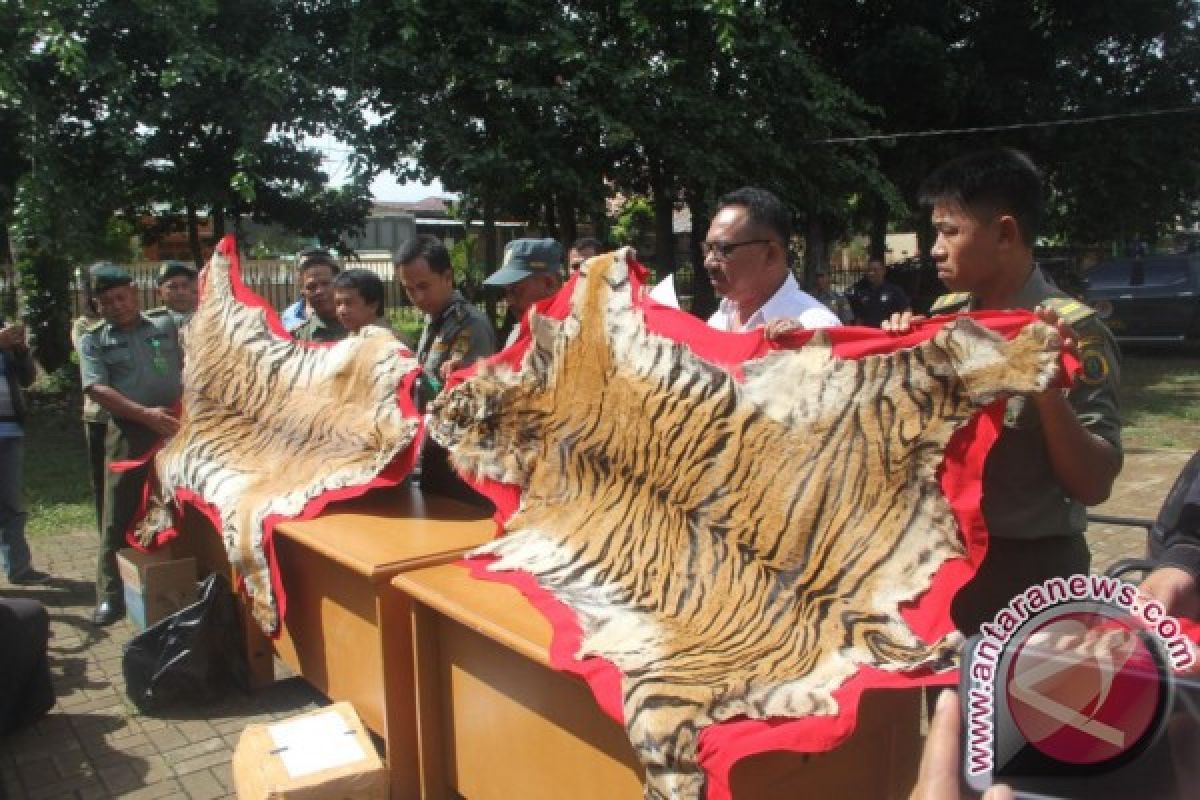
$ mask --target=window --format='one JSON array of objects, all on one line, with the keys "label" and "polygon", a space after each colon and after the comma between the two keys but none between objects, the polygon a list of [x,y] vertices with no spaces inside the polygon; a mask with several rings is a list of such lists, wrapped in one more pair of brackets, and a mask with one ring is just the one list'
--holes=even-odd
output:
[{"label": "window", "polygon": [[1144,286],[1186,288],[1188,276],[1187,271],[1188,263],[1184,258],[1148,261],[1145,263]]},{"label": "window", "polygon": [[1122,260],[1103,263],[1092,269],[1086,276],[1088,287],[1092,289],[1109,289],[1126,287],[1130,285],[1131,271],[1131,262]]}]

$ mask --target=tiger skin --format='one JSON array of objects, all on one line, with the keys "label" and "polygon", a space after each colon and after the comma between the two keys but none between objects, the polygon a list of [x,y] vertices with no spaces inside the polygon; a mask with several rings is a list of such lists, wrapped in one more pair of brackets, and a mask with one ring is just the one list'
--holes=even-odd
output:
[{"label": "tiger skin", "polygon": [[353,337],[329,347],[307,346],[270,330],[265,310],[244,304],[234,295],[240,277],[230,239],[228,251],[216,251],[207,269],[202,301],[184,335],[183,411],[179,430],[154,457],[159,489],[134,536],[146,548],[171,526],[171,509],[177,506],[177,489],[187,489],[218,510],[221,534],[231,562],[244,577],[254,619],[270,634],[280,623],[264,543],[264,523],[270,516],[297,517],[311,500],[325,492],[369,483],[415,440],[420,421],[404,414],[397,402],[397,388],[417,367],[415,359],[395,338],[380,329],[377,335]]},{"label": "tiger skin", "polygon": [[744,382],[693,355],[686,346],[647,331],[633,298],[626,251],[590,260],[576,284],[570,313],[562,322],[534,315],[532,344],[518,371],[490,363],[434,402],[431,432],[463,474],[522,486],[522,502],[501,537],[474,552],[499,556],[490,570],[526,570],[577,614],[584,635],[577,657],[601,656],[620,668],[626,731],[646,769],[646,798],[700,797],[705,777],[696,759],[698,737],[705,726],[740,715],[757,718],[837,713],[833,692],[863,664],[890,670],[953,667],[959,635],[926,645],[901,619],[898,606],[921,595],[944,560],[965,554],[956,524],[935,476],[950,435],[999,393],[1043,390],[1056,375],[1059,344],[1053,328],[1031,323],[1011,342],[965,318],[948,324],[927,343],[889,355],[847,360],[833,357],[827,338],[819,332],[803,347],[744,363]]}]

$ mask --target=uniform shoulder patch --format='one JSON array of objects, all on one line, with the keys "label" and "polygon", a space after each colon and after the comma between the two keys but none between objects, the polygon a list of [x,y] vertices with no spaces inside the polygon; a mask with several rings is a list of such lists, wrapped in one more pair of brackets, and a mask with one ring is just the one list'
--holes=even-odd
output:
[{"label": "uniform shoulder patch", "polygon": [[1096,341],[1089,341],[1082,343],[1080,354],[1080,367],[1077,377],[1082,383],[1092,386],[1100,385],[1107,380],[1111,372],[1111,366],[1102,345]]},{"label": "uniform shoulder patch", "polygon": [[1068,297],[1051,297],[1042,302],[1043,307],[1054,311],[1064,321],[1069,324],[1073,324],[1096,314],[1095,310],[1078,300]]},{"label": "uniform shoulder patch", "polygon": [[941,295],[935,299],[930,308],[930,313],[939,313],[959,310],[966,306],[971,300],[971,296],[969,292],[959,292],[955,293],[949,293]]}]

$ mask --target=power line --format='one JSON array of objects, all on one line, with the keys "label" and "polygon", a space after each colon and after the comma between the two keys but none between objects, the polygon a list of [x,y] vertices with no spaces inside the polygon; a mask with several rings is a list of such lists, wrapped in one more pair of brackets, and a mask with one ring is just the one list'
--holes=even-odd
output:
[{"label": "power line", "polygon": [[891,139],[918,138],[975,133],[1004,131],[1077,125],[1116,120],[1142,118],[1176,114],[1192,113],[1200,110],[1200,105],[1133,112],[1109,114],[1078,118],[1069,118],[1046,121],[984,126],[877,134],[853,137],[836,137],[808,140],[812,143],[851,143]]}]

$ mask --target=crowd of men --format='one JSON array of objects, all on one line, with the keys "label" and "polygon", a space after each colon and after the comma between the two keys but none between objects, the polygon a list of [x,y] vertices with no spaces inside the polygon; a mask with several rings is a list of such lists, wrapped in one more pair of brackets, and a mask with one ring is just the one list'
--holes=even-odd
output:
[{"label": "crowd of men", "polygon": [[[1040,173],[1025,155],[1009,149],[968,154],[942,166],[924,183],[920,200],[930,208],[937,237],[931,254],[950,293],[936,300],[932,313],[951,314],[980,310],[1027,309],[1057,329],[1067,348],[1079,354],[1083,369],[1069,392],[1054,388],[1007,399],[1003,428],[985,463],[982,509],[991,535],[987,554],[975,577],[956,597],[950,612],[960,630],[972,632],[1023,589],[1048,578],[1087,572],[1091,559],[1084,537],[1085,507],[1107,499],[1123,459],[1116,391],[1120,372],[1119,351],[1110,333],[1090,309],[1069,301],[1034,264],[1033,249],[1044,202]],[[94,265],[86,275],[88,310],[73,329],[85,397],[83,416],[102,542],[97,566],[95,624],[109,625],[124,614],[122,586],[114,562],[139,499],[147,467],[113,473],[112,462],[138,458],[178,428],[182,350],[180,339],[196,306],[196,273],[190,266],[171,262],[158,273],[164,307],[142,311],[129,273],[111,264]],[[828,273],[818,273],[812,295],[800,289],[791,269],[792,214],[780,199],[764,189],[743,188],[721,197],[702,245],[704,270],[721,301],[707,323],[731,333],[762,328],[770,339],[791,331],[859,323],[900,333],[919,323],[903,291],[887,281],[884,262],[872,259],[865,276],[843,296],[831,289]],[[419,234],[395,254],[396,279],[425,320],[415,351],[422,370],[417,401],[421,409],[441,391],[450,374],[496,352],[500,345],[491,321],[456,289],[449,254],[440,238]],[[301,252],[296,266],[300,298],[280,316],[285,329],[301,342],[331,342],[379,328],[388,331],[383,283],[372,271],[346,269],[326,250]],[[23,328],[0,321],[0,525],[8,582],[20,585],[44,581],[25,543],[20,488],[22,389],[33,377]],[[565,276],[603,248],[598,240],[579,240],[566,253],[554,239],[518,239],[507,244],[502,265],[483,284],[503,290],[514,324],[505,346],[514,343],[531,308],[558,291]],[[1158,567],[1142,585],[1173,614],[1200,615],[1199,497],[1194,512],[1185,515],[1157,548]],[[421,481],[475,502],[483,501],[453,475],[440,448],[426,446]]]}]

